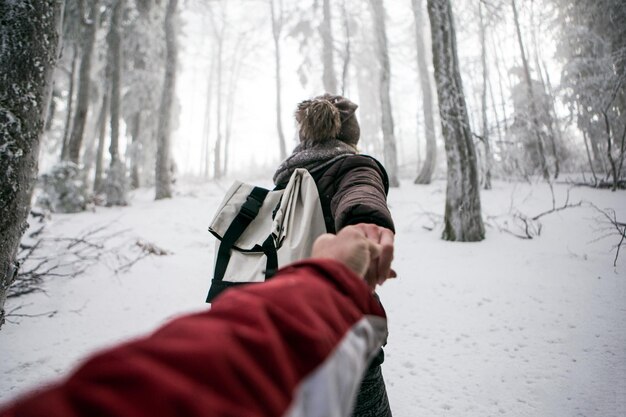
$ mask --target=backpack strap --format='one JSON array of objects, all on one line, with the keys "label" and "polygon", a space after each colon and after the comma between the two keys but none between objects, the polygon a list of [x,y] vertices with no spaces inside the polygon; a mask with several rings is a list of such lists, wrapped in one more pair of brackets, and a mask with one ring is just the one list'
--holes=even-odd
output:
[{"label": "backpack strap", "polygon": [[231,256],[231,250],[235,243],[258,214],[263,202],[270,191],[260,187],[254,187],[246,199],[240,210],[224,234],[220,244],[216,261],[214,280],[222,281]]},{"label": "backpack strap", "polygon": [[262,249],[267,258],[265,271],[264,272],[266,280],[270,278],[278,271],[278,264],[277,249],[275,244],[273,235],[271,233],[262,245]]}]

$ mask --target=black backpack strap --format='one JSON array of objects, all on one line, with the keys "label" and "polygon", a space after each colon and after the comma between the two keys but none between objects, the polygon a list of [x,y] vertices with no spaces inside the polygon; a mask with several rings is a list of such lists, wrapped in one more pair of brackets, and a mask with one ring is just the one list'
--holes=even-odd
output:
[{"label": "black backpack strap", "polygon": [[255,187],[247,197],[239,212],[234,219],[222,237],[216,261],[214,280],[222,281],[230,259],[232,247],[250,224],[256,217],[265,199],[269,192],[269,190],[259,187]]},{"label": "black backpack strap", "polygon": [[262,245],[263,252],[264,252],[267,258],[266,267],[264,272],[266,279],[270,278],[276,273],[278,269],[278,265],[277,250],[275,245],[274,238],[271,233]]}]

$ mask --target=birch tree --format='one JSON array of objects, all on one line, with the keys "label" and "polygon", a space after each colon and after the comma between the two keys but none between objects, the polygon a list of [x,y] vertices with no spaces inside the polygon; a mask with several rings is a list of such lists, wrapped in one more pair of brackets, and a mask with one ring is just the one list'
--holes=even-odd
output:
[{"label": "birch tree", "polygon": [[375,30],[378,60],[380,67],[380,74],[379,85],[382,119],[381,126],[382,126],[384,149],[384,159],[389,178],[390,187],[399,187],[396,144],[394,133],[394,125],[392,113],[390,93],[390,63],[387,42],[387,38],[385,22],[385,11],[381,0],[370,0]]},{"label": "birch tree", "polygon": [[53,72],[57,56],[64,2],[56,0],[24,0],[0,2],[0,53],[0,174],[0,248],[0,326],[4,323],[6,294],[18,271],[19,265],[15,260],[21,238],[28,226],[26,221],[30,209],[32,192],[37,176],[39,146],[49,104]]},{"label": "birch tree", "polygon": [[436,145],[435,126],[433,114],[432,92],[430,82],[430,73],[428,69],[426,57],[426,49],[424,45],[424,35],[423,30],[424,22],[422,10],[423,0],[412,0],[412,8],[414,16],[418,71],[422,96],[422,103],[424,123],[424,133],[426,140],[426,156],[421,168],[414,182],[416,184],[430,184],[436,164]]},{"label": "birch tree", "polygon": [[428,0],[427,4],[430,21],[433,59],[443,137],[444,137],[447,160],[447,183],[443,239],[454,241],[479,241],[484,239],[485,232],[481,214],[480,192],[478,178],[477,161],[459,69],[454,22],[450,0]]}]

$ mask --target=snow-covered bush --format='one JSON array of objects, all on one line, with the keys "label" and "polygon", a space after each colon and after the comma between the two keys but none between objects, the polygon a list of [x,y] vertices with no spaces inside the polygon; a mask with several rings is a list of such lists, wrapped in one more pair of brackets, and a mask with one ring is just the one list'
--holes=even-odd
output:
[{"label": "snow-covered bush", "polygon": [[86,184],[81,172],[79,166],[72,162],[64,161],[55,165],[50,171],[41,176],[42,192],[37,199],[38,205],[53,212],[64,213],[74,213],[86,210],[89,197]]}]

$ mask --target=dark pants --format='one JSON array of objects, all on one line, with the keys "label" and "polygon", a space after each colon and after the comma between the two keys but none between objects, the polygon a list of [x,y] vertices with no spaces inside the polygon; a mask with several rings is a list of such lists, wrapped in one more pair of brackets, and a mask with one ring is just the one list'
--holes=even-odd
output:
[{"label": "dark pants", "polygon": [[376,364],[369,367],[365,374],[358,393],[352,417],[390,417],[392,416],[380,365]]}]

